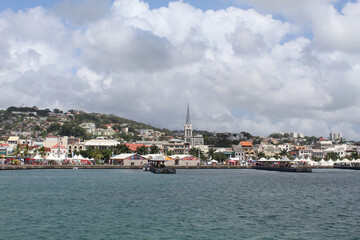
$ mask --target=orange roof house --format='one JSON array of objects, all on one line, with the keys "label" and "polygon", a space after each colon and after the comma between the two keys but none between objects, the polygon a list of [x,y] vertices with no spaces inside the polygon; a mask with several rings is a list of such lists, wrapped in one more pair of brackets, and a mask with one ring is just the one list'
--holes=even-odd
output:
[{"label": "orange roof house", "polygon": [[252,147],[253,146],[252,142],[248,141],[241,141],[240,143],[242,147]]}]

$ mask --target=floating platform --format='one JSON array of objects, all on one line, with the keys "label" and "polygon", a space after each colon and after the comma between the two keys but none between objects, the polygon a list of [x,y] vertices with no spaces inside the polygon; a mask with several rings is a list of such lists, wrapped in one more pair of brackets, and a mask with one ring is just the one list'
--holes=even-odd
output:
[{"label": "floating platform", "polygon": [[274,171],[291,172],[301,172],[310,173],[312,172],[312,168],[308,167],[272,167],[256,166],[251,167],[254,169],[261,170]]}]

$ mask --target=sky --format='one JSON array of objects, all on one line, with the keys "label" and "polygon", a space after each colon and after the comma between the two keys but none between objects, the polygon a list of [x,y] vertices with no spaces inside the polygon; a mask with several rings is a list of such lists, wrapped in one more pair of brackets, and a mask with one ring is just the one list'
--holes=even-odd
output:
[{"label": "sky", "polygon": [[193,129],[221,132],[249,132],[254,135],[265,136],[275,132],[299,132],[309,136],[328,136],[330,132],[341,132],[346,139],[360,140],[360,80],[360,1],[328,0],[203,0],[176,1],[156,0],[22,0],[0,2],[0,108],[5,109],[10,106],[36,106],[43,108],[75,109],[90,112],[110,113],[163,128],[182,129],[186,119],[186,109],[189,101]]}]

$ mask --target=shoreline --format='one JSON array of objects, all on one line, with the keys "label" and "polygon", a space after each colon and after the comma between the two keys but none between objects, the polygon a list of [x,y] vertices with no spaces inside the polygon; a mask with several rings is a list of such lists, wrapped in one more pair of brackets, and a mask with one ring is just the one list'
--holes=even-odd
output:
[{"label": "shoreline", "polygon": [[[74,169],[72,168],[76,167],[79,169],[141,169],[144,167],[140,166],[132,166],[110,165],[0,165],[0,170],[26,170],[49,169]],[[240,166],[222,165],[218,165],[214,166],[210,165],[209,166],[205,165],[201,166],[177,166],[176,169],[252,169],[252,167],[250,166]],[[315,167],[308,167],[314,169],[320,168],[323,169],[333,169],[333,167],[325,167],[317,166]]]}]

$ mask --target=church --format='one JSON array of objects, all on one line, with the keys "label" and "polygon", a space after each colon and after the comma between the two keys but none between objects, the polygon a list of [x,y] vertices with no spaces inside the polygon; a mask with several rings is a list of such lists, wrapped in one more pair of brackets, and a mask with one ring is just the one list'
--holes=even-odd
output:
[{"label": "church", "polygon": [[202,135],[198,135],[194,136],[193,135],[192,125],[190,119],[190,110],[189,105],[188,103],[187,110],[186,121],[184,125],[184,140],[185,144],[189,144],[190,147],[198,146],[200,145],[204,145],[204,139]]}]

